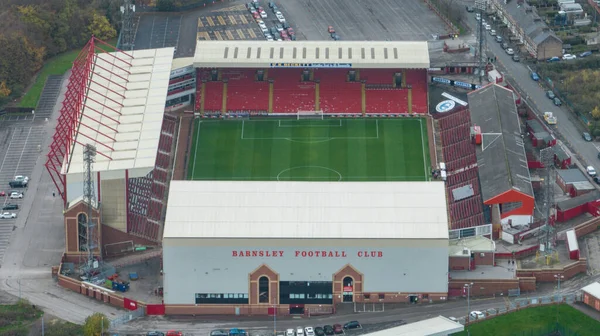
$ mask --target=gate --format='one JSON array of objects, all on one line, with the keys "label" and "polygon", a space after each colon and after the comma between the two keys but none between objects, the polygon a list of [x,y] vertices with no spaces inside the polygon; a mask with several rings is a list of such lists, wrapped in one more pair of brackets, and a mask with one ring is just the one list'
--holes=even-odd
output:
[{"label": "gate", "polygon": [[508,295],[509,297],[513,297],[520,296],[520,288],[516,288],[518,289],[509,289],[508,291]]},{"label": "gate", "polygon": [[110,321],[110,327],[113,328],[126,323],[136,318],[137,318],[141,317],[145,315],[145,308],[141,307],[136,310],[131,311],[121,315]]}]

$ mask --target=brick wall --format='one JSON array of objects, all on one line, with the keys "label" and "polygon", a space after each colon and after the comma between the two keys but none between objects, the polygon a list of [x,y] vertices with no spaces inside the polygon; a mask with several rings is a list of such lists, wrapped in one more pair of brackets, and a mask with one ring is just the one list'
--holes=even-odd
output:
[{"label": "brick wall", "polygon": [[467,257],[457,256],[451,256],[453,257],[449,257],[449,269],[452,270],[465,270],[465,271],[469,270],[470,263],[470,259],[467,255]]},{"label": "brick wall", "polygon": [[483,253],[478,252],[474,252],[475,265],[477,266],[482,265],[488,265],[493,266],[494,260],[494,252],[484,252],[482,257],[481,254]]},{"label": "brick wall", "polygon": [[587,270],[587,260],[583,258],[562,268],[543,269],[539,269],[517,270],[517,277],[535,277],[536,281],[541,282],[552,282],[556,281],[555,275],[560,275],[564,276],[565,280],[571,278],[580,273],[585,273]]},{"label": "brick wall", "polygon": [[508,290],[520,288],[519,279],[478,279],[474,280],[462,279],[453,279],[449,281],[449,292],[451,289],[458,290],[462,290],[465,284],[473,283],[471,290],[471,296],[476,297],[481,296],[504,295],[508,295]]},{"label": "brick wall", "polygon": [[596,217],[588,221],[576,226],[574,229],[575,229],[576,236],[579,238],[597,230],[600,226],[600,217]]}]

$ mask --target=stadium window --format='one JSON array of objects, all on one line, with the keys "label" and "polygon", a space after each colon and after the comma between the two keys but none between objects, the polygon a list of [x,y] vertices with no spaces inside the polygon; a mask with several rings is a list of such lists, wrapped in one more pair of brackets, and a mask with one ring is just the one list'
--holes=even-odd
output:
[{"label": "stadium window", "polygon": [[378,294],[378,298],[381,300],[385,299],[385,294],[380,294],[382,293]]},{"label": "stadium window", "polygon": [[306,59],[307,55],[307,49],[305,46],[303,49],[303,54],[302,58],[305,59]]},{"label": "stadium window", "polygon": [[318,59],[319,59],[320,53],[320,48],[316,48],[315,53],[315,58]]},{"label": "stadium window", "polygon": [[384,59],[388,59],[388,48],[384,48]]},{"label": "stadium window", "polygon": [[363,294],[365,300],[366,298],[367,300],[370,299],[370,294]]},{"label": "stadium window", "polygon": [[259,278],[258,291],[259,289],[259,303],[269,303],[270,299],[269,290],[269,279],[265,276]]},{"label": "stadium window", "polygon": [[329,48],[325,48],[325,58],[328,59],[329,59]]},{"label": "stadium window", "polygon": [[282,46],[280,49],[280,59],[283,60],[284,56],[284,49]]},{"label": "stadium window", "polygon": [[234,58],[237,58],[238,56],[238,47],[235,47],[234,52]]},{"label": "stadium window", "polygon": [[228,56],[229,50],[229,47],[226,47],[225,49],[224,56],[225,60]]},{"label": "stadium window", "polygon": [[352,59],[352,48],[348,48],[348,58],[351,59]]},{"label": "stadium window", "polygon": [[374,59],[375,59],[375,48],[371,48],[371,58]]},{"label": "stadium window", "polygon": [[247,50],[247,54],[246,58],[249,59],[251,58],[251,52],[252,48],[250,47],[248,47]]},{"label": "stadium window", "polygon": [[338,58],[341,60],[343,56],[343,54],[342,56],[343,51],[341,47],[339,48],[338,49]]},{"label": "stadium window", "polygon": [[394,58],[397,59],[398,59],[398,52],[397,48],[394,48]]},{"label": "stadium window", "polygon": [[297,49],[295,46],[293,49],[293,58],[296,59],[297,55]]},{"label": "stadium window", "polygon": [[261,57],[261,52],[262,48],[260,47],[258,47],[257,50],[257,59],[260,59]]},{"label": "stadium window", "polygon": [[364,59],[365,59],[365,48],[361,48],[361,58]]},{"label": "stadium window", "polygon": [[274,55],[274,49],[272,46],[270,49],[270,58],[273,59]]}]

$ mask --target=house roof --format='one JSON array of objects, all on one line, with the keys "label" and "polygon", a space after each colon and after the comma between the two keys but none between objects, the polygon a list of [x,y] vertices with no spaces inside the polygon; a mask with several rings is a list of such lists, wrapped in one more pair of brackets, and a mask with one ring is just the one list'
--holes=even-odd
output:
[{"label": "house roof", "polygon": [[526,125],[530,127],[536,139],[541,139],[539,140],[545,139],[550,135],[541,123],[536,119],[531,119],[526,121]]},{"label": "house roof", "polygon": [[497,1],[505,10],[520,27],[523,31],[534,43],[538,45],[550,38],[561,41],[539,16],[536,9],[528,4],[520,1]]},{"label": "house roof", "polygon": [[164,238],[261,238],[354,239],[376,238],[387,239],[448,239],[448,217],[444,182],[289,182],[269,181],[265,182],[251,181],[171,181],[165,223]]},{"label": "house roof", "polygon": [[249,68],[282,67],[303,68],[392,68],[425,69],[430,67],[428,43],[424,41],[297,41],[272,42],[238,41],[197,41],[194,59],[194,66],[201,68],[223,67],[234,68],[238,67]]},{"label": "house roof", "polygon": [[558,170],[557,171],[559,176],[565,183],[569,184],[577,182],[583,182],[581,181],[589,182],[583,173],[578,169],[560,169]]},{"label": "house roof", "polygon": [[155,165],[173,57],[174,48],[163,48],[129,51],[132,57],[125,60],[118,52],[96,54],[85,92],[84,104],[74,137],[74,144],[68,163],[63,166],[63,173],[81,176],[84,170],[84,146],[89,143],[96,147],[97,153],[94,165],[94,172],[112,172],[116,174],[130,169],[130,177],[145,176]]},{"label": "house roof", "polygon": [[600,199],[600,192],[596,190],[592,191],[583,195],[568,199],[557,203],[557,208],[561,210],[568,210],[595,200]]},{"label": "house roof", "polygon": [[570,158],[570,155],[566,153],[564,149],[560,146],[553,146],[554,152],[558,159],[561,161],[565,160]]},{"label": "house roof", "polygon": [[482,145],[476,147],[476,152],[483,199],[486,201],[510,190],[515,190],[533,197],[533,189],[531,183],[526,154],[521,133],[520,121],[515,103],[515,98],[513,91],[496,84],[491,84],[468,94],[468,99],[470,107],[471,119],[474,125],[480,126],[483,140]]}]

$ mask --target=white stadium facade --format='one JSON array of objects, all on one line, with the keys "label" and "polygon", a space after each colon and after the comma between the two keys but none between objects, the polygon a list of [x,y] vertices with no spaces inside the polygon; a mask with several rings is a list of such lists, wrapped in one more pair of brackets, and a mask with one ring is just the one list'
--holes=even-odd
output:
[{"label": "white stadium facade", "polygon": [[444,301],[447,296],[448,245],[447,212],[443,182],[255,182],[223,181],[171,181],[163,241],[164,299],[168,314],[266,314],[276,307],[278,315],[306,313],[330,309],[338,302],[408,302],[416,300]]}]

